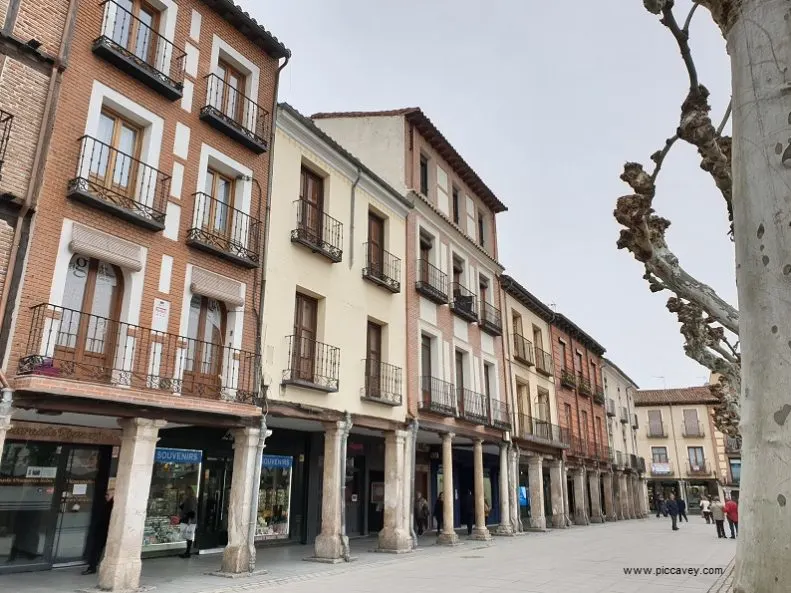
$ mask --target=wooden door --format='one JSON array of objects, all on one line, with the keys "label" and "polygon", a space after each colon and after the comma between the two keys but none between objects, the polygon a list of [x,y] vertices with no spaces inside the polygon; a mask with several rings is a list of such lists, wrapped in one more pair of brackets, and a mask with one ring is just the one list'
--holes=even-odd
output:
[{"label": "wooden door", "polygon": [[367,346],[366,359],[367,371],[366,375],[367,389],[367,394],[371,397],[381,397],[381,372],[382,350],[382,329],[380,325],[369,321],[367,325]]},{"label": "wooden door", "polygon": [[321,241],[323,236],[323,182],[322,178],[306,168],[302,168],[301,174],[300,209],[300,230],[308,236],[306,237],[315,242]]},{"label": "wooden door", "polygon": [[184,394],[202,397],[218,397],[223,382],[222,369],[224,357],[224,339],[226,328],[226,309],[222,302],[200,295],[193,295],[190,305],[187,339],[187,353],[182,390]]},{"label": "wooden door", "polygon": [[314,382],[316,357],[316,334],[318,301],[303,294],[297,293],[296,298],[294,329],[294,343],[292,347],[293,356],[292,367],[294,371],[294,378],[303,381]]},{"label": "wooden door", "polygon": [[431,337],[422,334],[421,339],[421,367],[423,402],[427,405],[431,400],[431,385],[433,372],[432,371],[431,342]]},{"label": "wooden door", "polygon": [[419,264],[420,268],[419,273],[419,280],[425,284],[430,285],[430,276],[429,269],[432,245],[431,241],[426,238],[421,236],[420,241],[420,260]]},{"label": "wooden door", "polygon": [[208,232],[228,239],[232,233],[233,215],[234,180],[208,168],[206,180],[206,193],[213,198],[204,205],[203,225]]},{"label": "wooden door", "polygon": [[101,144],[95,143],[90,149],[90,178],[101,187],[112,191],[123,196],[134,197],[136,186],[137,171],[139,164],[137,160],[140,148],[141,129],[110,110],[105,110],[100,114],[97,138]]},{"label": "wooden door", "polygon": [[218,98],[220,103],[219,108],[225,116],[236,122],[242,122],[243,104],[243,95],[245,84],[245,79],[244,75],[228,63],[223,61],[219,61],[217,67],[217,75],[221,81]]},{"label": "wooden door", "polygon": [[383,273],[384,259],[384,220],[372,213],[369,213],[368,222],[368,269],[373,272],[376,277],[382,277]]}]

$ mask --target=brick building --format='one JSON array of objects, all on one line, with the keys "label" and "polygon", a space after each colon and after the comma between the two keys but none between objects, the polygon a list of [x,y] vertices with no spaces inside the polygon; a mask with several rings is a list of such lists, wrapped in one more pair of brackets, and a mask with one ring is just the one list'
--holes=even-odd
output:
[{"label": "brick building", "polygon": [[[24,488],[34,479],[44,494],[69,503],[68,538],[59,513],[40,514],[22,505],[0,513],[10,539],[4,570],[42,568],[83,559],[95,548],[89,525],[100,515],[105,489],[114,490],[115,504],[99,580],[103,589],[129,589],[138,584],[141,551],[185,550],[192,546],[170,521],[190,492],[199,492],[199,547],[225,546],[223,569],[234,572],[248,568],[247,521],[235,515],[250,512],[261,421],[260,355],[261,267],[266,237],[272,127],[279,73],[290,55],[286,47],[230,0],[76,1],[73,28],[61,53],[69,56],[54,121],[44,174],[34,179],[40,190],[5,361],[13,399],[13,426],[0,432],[4,471]],[[7,14],[17,11],[17,36],[41,38],[40,52],[57,52],[66,3],[11,1]],[[39,471],[19,474],[20,459],[34,457]],[[48,12],[41,28],[29,10],[33,4]],[[15,193],[27,191],[24,181],[8,176]],[[6,55],[2,83],[11,70]],[[210,450],[213,463],[201,465]]]}]

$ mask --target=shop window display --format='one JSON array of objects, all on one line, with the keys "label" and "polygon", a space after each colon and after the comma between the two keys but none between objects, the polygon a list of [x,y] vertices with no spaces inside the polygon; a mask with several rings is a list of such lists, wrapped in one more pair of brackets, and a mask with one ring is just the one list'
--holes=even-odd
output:
[{"label": "shop window display", "polygon": [[179,522],[181,512],[179,507],[185,499],[187,490],[190,486],[197,495],[202,459],[202,452],[198,450],[159,448],[156,450],[143,537],[143,550],[164,547],[179,547],[185,543]]},{"label": "shop window display", "polygon": [[289,456],[263,455],[262,462],[256,533],[256,540],[288,539],[289,533],[290,500],[293,465],[293,458]]}]

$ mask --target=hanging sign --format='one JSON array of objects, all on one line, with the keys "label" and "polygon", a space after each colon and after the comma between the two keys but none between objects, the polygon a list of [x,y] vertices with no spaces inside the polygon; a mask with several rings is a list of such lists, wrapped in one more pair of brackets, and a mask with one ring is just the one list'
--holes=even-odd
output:
[{"label": "hanging sign", "polygon": [[167,448],[157,448],[155,452],[155,463],[189,463],[194,464],[201,463],[202,459],[202,450],[194,450]]},{"label": "hanging sign", "polygon": [[269,455],[262,455],[262,467],[269,468],[291,468],[293,464],[293,458],[289,456]]}]

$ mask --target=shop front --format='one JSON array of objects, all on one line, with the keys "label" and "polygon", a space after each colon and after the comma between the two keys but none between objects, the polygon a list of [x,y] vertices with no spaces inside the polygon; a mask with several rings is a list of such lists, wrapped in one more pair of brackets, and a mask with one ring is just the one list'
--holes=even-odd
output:
[{"label": "shop front", "polygon": [[[453,453],[454,462],[453,466],[454,488],[454,511],[455,527],[460,527],[466,524],[466,520],[462,515],[462,510],[471,505],[470,496],[474,491],[473,454],[471,450],[454,448]],[[499,524],[499,456],[483,453],[483,491],[485,503],[489,510],[486,520],[487,525]],[[441,462],[432,455],[432,480],[434,496],[431,500],[431,505],[435,504],[437,495],[442,492],[444,477]]]}]

